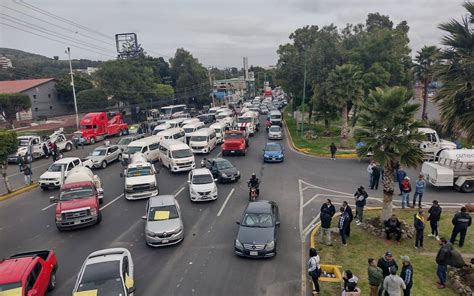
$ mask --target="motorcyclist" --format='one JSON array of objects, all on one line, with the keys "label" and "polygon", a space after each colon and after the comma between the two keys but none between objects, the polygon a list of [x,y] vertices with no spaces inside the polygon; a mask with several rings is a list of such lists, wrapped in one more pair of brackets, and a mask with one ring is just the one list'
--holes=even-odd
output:
[{"label": "motorcyclist", "polygon": [[[253,173],[249,181],[248,182],[248,186],[251,190],[251,188],[255,188],[256,190],[257,196],[259,196],[259,186],[260,180],[257,178],[255,173]],[[250,192],[249,190],[249,194],[250,196]]]}]

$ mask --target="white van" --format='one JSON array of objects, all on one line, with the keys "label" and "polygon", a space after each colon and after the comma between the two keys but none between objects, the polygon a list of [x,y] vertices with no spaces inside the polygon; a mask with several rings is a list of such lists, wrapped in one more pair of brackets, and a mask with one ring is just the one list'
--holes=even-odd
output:
[{"label": "white van", "polygon": [[133,141],[127,146],[122,154],[123,161],[129,162],[131,156],[138,152],[142,153],[146,158],[149,161],[153,162],[159,160],[159,155],[158,150],[160,139],[155,136],[150,136],[137,140]]},{"label": "white van", "polygon": [[216,147],[217,143],[216,134],[214,130],[210,128],[203,128],[193,133],[192,133],[189,141],[189,145],[194,153],[205,153],[205,154],[209,153]]},{"label": "white van", "polygon": [[200,129],[204,127],[205,127],[204,123],[199,121],[200,122],[197,122],[185,125],[183,127],[186,137],[186,139],[185,143],[189,143],[189,139],[191,134]]},{"label": "white van", "polygon": [[183,121],[181,126],[182,126],[196,122],[200,122],[201,121],[197,118],[187,118],[187,119]]},{"label": "white van", "polygon": [[281,112],[277,110],[272,110],[274,111],[270,111],[269,117],[271,124],[271,125],[275,125],[282,126],[282,116]]},{"label": "white van", "polygon": [[223,142],[226,125],[226,123],[224,122],[218,122],[214,123],[209,127],[215,131],[216,135],[217,144],[219,144]]},{"label": "white van", "polygon": [[185,141],[185,132],[182,128],[176,127],[178,128],[171,128],[160,132],[156,134],[156,137],[159,138],[159,141],[166,140],[170,140],[172,139],[180,141],[184,143]]},{"label": "white van", "polygon": [[159,149],[160,159],[162,166],[169,168],[171,172],[189,171],[195,168],[195,159],[192,151],[187,144],[174,140],[166,140],[161,142]]},{"label": "white van", "polygon": [[160,132],[168,129],[172,128],[171,124],[167,123],[164,123],[159,125],[154,128],[152,134],[155,135]]},{"label": "white van", "polygon": [[187,119],[185,118],[177,118],[169,120],[166,123],[170,124],[172,128],[174,128],[181,127],[183,122]]}]

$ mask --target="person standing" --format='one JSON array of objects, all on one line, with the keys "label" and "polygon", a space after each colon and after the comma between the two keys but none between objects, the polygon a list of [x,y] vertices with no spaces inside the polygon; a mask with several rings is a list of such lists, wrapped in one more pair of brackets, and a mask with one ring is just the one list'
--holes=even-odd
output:
[{"label": "person standing", "polygon": [[391,252],[390,251],[386,251],[383,257],[379,258],[377,265],[381,270],[382,272],[383,279],[381,287],[380,287],[378,295],[380,296],[383,294],[384,286],[383,284],[386,277],[390,275],[390,268],[394,266],[396,271],[398,267],[398,266],[396,262],[393,258],[393,256]]},{"label": "person standing", "polygon": [[73,137],[72,139],[73,143],[75,149],[78,150],[79,144],[79,139],[77,137]]},{"label": "person standing", "polygon": [[409,195],[412,189],[411,190],[410,178],[407,176],[405,176],[401,184],[402,200],[402,209],[404,209],[409,206]]},{"label": "person standing", "polygon": [[421,205],[423,195],[425,191],[426,185],[426,181],[424,180],[424,176],[421,174],[420,174],[415,184],[415,192],[413,198],[413,205],[412,207],[414,208],[416,203],[417,197],[418,199],[418,206],[419,208],[423,207]]},{"label": "person standing", "polygon": [[400,193],[399,195],[401,196],[403,192],[402,189],[402,183],[405,178],[407,175],[405,171],[404,172],[403,167],[399,166],[397,170],[396,168],[396,177],[397,181],[399,184]]},{"label": "person standing", "polygon": [[448,244],[447,240],[445,238],[441,238],[440,241],[440,249],[439,249],[435,260],[437,264],[437,275],[439,280],[437,283],[437,287],[438,289],[442,289],[446,287],[447,273],[447,269],[448,261],[451,256],[451,250],[452,246]]},{"label": "person standing", "polygon": [[334,142],[333,141],[330,145],[331,159],[334,160],[336,159],[336,155],[335,157],[337,150],[337,148]]},{"label": "person standing", "polygon": [[383,279],[383,277],[381,269],[377,267],[373,258],[368,258],[368,280],[369,284],[370,296],[377,296],[379,287],[380,287]]},{"label": "person standing", "polygon": [[85,140],[83,136],[82,138],[82,134],[80,138],[79,137],[79,142],[81,146],[81,149],[84,149]]},{"label": "person standing", "polygon": [[331,217],[332,218],[335,214],[336,211],[334,205],[332,203],[331,199],[327,199],[325,203],[324,202],[320,209],[320,212],[324,212],[328,213]]},{"label": "person standing", "polygon": [[378,164],[376,164],[372,169],[372,182],[370,188],[370,189],[375,190],[373,189],[378,190],[379,181],[381,176],[381,166]]},{"label": "person standing", "polygon": [[363,186],[360,186],[354,194],[356,207],[356,224],[359,225],[363,222],[363,214],[364,208],[366,204],[366,200],[368,197],[368,195]]},{"label": "person standing", "polygon": [[415,249],[422,248],[423,248],[424,229],[426,221],[426,217],[424,216],[424,212],[423,210],[419,210],[417,214],[414,215],[414,225],[416,232]]},{"label": "person standing", "polygon": [[450,240],[451,244],[453,244],[454,245],[457,235],[460,234],[459,245],[459,247],[463,247],[467,230],[467,228],[471,226],[472,222],[472,219],[468,212],[467,214],[467,209],[466,207],[462,207],[460,211],[461,212],[456,213],[452,220],[452,224],[454,225],[451,236]]},{"label": "person standing", "polygon": [[312,280],[314,285],[314,290],[313,288],[312,294],[315,295],[319,294],[320,290],[319,283],[319,278],[321,273],[320,262],[320,257],[317,252],[318,251],[314,248],[310,248],[309,253],[310,258],[308,262],[308,273]]},{"label": "person standing", "polygon": [[439,242],[439,229],[438,231],[439,226],[439,222],[441,217],[442,209],[439,205],[438,201],[434,199],[432,205],[428,211],[429,215],[428,219],[426,220],[430,221],[431,233],[427,236],[431,237],[435,237]]},{"label": "person standing", "polygon": [[372,179],[373,175],[372,176],[373,171],[374,170],[372,170],[375,165],[375,162],[373,161],[371,161],[368,166],[367,169],[368,176],[369,178],[369,184],[368,182],[369,189],[372,183]]},{"label": "person standing", "polygon": [[410,296],[411,289],[413,284],[413,266],[411,265],[409,256],[404,255],[406,256],[401,256],[402,264],[402,269],[400,275],[400,276],[404,282],[406,287],[403,292],[403,296]]},{"label": "person standing", "polygon": [[331,229],[331,222],[332,218],[330,214],[326,211],[321,211],[320,216],[321,224],[321,228],[319,232],[320,236],[319,241],[329,246],[333,245],[332,244],[331,235],[330,227]]},{"label": "person standing", "polygon": [[350,223],[350,221],[349,223],[350,218],[344,207],[341,207],[340,210],[341,213],[338,224],[339,233],[341,238],[342,244],[345,246],[347,246],[346,235],[347,237],[347,228]]},{"label": "person standing", "polygon": [[386,292],[386,295],[391,296],[398,296],[401,294],[401,290],[405,290],[406,288],[405,281],[404,283],[403,279],[396,274],[397,270],[398,269],[393,266],[391,267],[390,268],[390,274],[384,279],[383,286]]},{"label": "person standing", "polygon": [[31,183],[32,173],[30,167],[28,165],[24,165],[23,167],[23,171],[25,183],[25,185],[30,185]]},{"label": "person standing", "polygon": [[19,155],[17,157],[17,161],[20,173],[23,171],[23,168],[25,164],[25,161],[23,157]]},{"label": "person standing", "polygon": [[46,159],[50,158],[49,157],[49,151],[48,147],[46,143],[43,143],[42,149]]},{"label": "person standing", "polygon": [[348,223],[346,229],[345,235],[346,237],[350,237],[350,229],[351,223],[353,220],[354,216],[351,208],[346,201],[343,201],[343,204],[344,210],[347,214],[349,219],[348,218]]}]

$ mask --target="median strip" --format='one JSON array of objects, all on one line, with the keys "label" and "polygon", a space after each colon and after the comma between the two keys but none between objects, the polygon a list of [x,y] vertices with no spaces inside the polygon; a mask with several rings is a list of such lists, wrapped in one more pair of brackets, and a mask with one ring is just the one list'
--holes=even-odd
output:
[{"label": "median strip", "polygon": [[29,185],[21,187],[15,190],[14,191],[0,196],[0,201],[4,201],[15,196],[31,190],[37,187],[38,187],[39,184],[38,183],[34,183]]}]

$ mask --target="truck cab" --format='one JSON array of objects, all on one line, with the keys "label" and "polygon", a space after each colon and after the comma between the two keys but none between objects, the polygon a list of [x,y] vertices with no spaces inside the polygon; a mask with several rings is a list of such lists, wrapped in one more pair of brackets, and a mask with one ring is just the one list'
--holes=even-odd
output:
[{"label": "truck cab", "polygon": [[157,173],[153,164],[147,160],[147,158],[141,153],[136,153],[131,157],[131,162],[120,176],[125,179],[124,182],[124,195],[127,200],[131,200],[142,199],[157,196],[159,193],[158,185],[155,177]]},{"label": "truck cab", "polygon": [[27,153],[29,156],[28,161],[32,161],[45,155],[42,149],[42,142],[40,137],[35,135],[28,135],[26,136],[21,136],[17,137],[18,145],[17,152],[12,154],[8,156],[8,162],[16,163],[19,156],[24,157]]},{"label": "truck cab", "polygon": [[223,156],[228,155],[240,154],[245,156],[248,145],[248,140],[245,131],[239,130],[234,130],[230,131],[226,131],[224,135],[224,140],[221,146]]},{"label": "truck cab", "polygon": [[122,113],[114,114],[109,121],[108,114],[105,112],[93,112],[87,114],[81,119],[80,124],[79,130],[74,133],[74,138],[83,138],[87,144],[93,144],[98,141],[105,139],[105,137],[110,136],[128,134],[128,125],[122,121]]},{"label": "truck cab", "polygon": [[257,131],[257,123],[254,112],[250,111],[248,111],[243,114],[237,118],[237,124],[239,129],[247,134],[251,136]]},{"label": "truck cab", "polygon": [[425,139],[421,141],[419,145],[425,156],[425,159],[430,160],[435,160],[440,155],[441,151],[448,150],[456,149],[456,144],[452,142],[440,139],[435,129],[427,128],[418,128],[418,132],[425,135]]},{"label": "truck cab", "polygon": [[25,296],[38,296],[45,295],[46,292],[54,289],[56,285],[56,272],[58,265],[54,251],[50,250],[42,250],[16,254],[7,259],[0,260],[0,295]]}]

